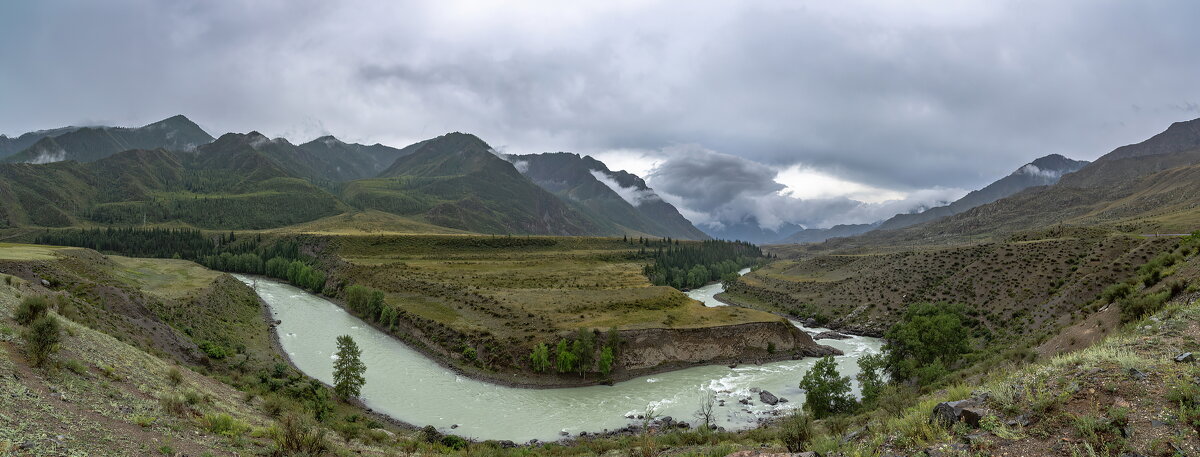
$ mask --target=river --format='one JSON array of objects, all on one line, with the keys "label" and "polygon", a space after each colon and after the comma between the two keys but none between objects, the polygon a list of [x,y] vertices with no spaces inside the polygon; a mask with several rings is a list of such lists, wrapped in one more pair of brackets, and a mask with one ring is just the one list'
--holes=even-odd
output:
[{"label": "river", "polygon": [[[460,376],[390,336],[371,327],[328,300],[278,281],[235,275],[255,289],[268,305],[274,318],[281,321],[277,328],[281,345],[294,364],[310,376],[332,384],[332,365],[336,336],[350,334],[362,350],[362,359],[368,368],[360,398],[371,408],[417,426],[433,425],[444,432],[477,439],[491,439],[523,442],[533,439],[549,441],[561,438],[561,433],[611,431],[636,422],[626,416],[641,414],[651,407],[659,414],[694,424],[702,397],[714,395],[726,405],[715,407],[717,424],[732,429],[752,427],[761,418],[801,406],[804,394],[797,386],[803,375],[818,359],[810,358],[757,365],[696,367],[628,380],[614,385],[553,389],[524,389],[497,385]],[[841,349],[846,355],[837,358],[840,372],[852,376],[857,372],[856,358],[879,351],[882,343],[879,339],[857,336],[844,340],[820,340],[824,344]],[[718,283],[688,293],[708,306],[721,305],[712,296],[723,291]],[[791,401],[774,406],[761,403],[752,388],[764,389]],[[750,397],[751,405],[741,405],[739,401]],[[811,333],[825,330],[799,327]]]}]

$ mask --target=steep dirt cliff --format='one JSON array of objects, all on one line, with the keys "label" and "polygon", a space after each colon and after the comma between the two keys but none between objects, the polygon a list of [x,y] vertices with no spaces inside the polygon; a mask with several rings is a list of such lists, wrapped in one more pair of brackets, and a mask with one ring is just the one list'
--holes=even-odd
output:
[{"label": "steep dirt cliff", "polygon": [[842,354],[837,349],[815,343],[810,336],[784,320],[774,322],[750,323],[737,325],[682,329],[644,329],[621,331],[621,337],[626,342],[620,354],[620,364],[627,372],[660,371],[664,368],[678,366],[766,361]]}]

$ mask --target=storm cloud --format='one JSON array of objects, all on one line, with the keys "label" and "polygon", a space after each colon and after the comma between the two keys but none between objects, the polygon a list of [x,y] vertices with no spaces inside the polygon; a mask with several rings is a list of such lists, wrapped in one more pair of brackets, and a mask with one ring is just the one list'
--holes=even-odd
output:
[{"label": "storm cloud", "polygon": [[[1056,153],[1084,161],[1159,132],[1171,122],[1200,117],[1200,59],[1195,59],[1200,3],[1189,1],[1134,2],[1107,0],[961,2],[837,1],[668,2],[664,1],[566,2],[245,1],[237,2],[121,0],[8,3],[0,7],[0,132],[10,134],[70,124],[140,125],[182,112],[213,133],[256,130],[297,143],[331,133],[346,141],[403,145],[452,131],[473,132],[507,154],[570,150],[612,161],[625,157],[643,160],[609,168],[655,173],[653,184],[685,203],[689,217],[719,223],[739,213],[772,214],[778,220],[867,222],[887,211],[903,212],[988,183],[1039,156]],[[679,173],[702,173],[729,157],[746,159],[714,176],[696,175],[689,187]],[[698,164],[688,165],[668,150],[694,144]]]}]

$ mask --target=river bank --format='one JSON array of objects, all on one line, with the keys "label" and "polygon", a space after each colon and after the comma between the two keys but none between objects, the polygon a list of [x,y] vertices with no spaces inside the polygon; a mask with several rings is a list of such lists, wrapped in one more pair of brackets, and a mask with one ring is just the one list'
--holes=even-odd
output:
[{"label": "river bank", "polygon": [[[620,430],[638,422],[635,417],[649,409],[680,420],[692,420],[701,399],[707,396],[722,400],[726,406],[719,407],[719,425],[731,429],[754,427],[762,418],[771,417],[802,404],[803,393],[795,386],[816,358],[739,365],[735,368],[709,365],[638,377],[612,385],[551,389],[523,389],[480,381],[456,372],[352,316],[336,304],[286,285],[259,280],[255,286],[261,298],[270,305],[280,346],[296,368],[324,382],[332,382],[332,357],[336,335],[352,334],[364,350],[364,361],[369,367],[362,397],[366,406],[406,424],[435,426],[443,431],[477,439],[491,439],[525,442],[531,439],[551,441],[563,438],[562,431],[572,435]],[[840,369],[851,375],[858,356],[878,351],[878,343],[868,338],[828,342],[847,354],[837,358]],[[762,404],[751,389],[763,389],[793,401],[775,405]]]}]

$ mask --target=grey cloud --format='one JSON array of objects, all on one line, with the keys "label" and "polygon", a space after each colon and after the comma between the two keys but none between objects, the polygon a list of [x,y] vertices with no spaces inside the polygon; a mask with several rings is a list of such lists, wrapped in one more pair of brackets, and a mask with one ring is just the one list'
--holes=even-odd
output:
[{"label": "grey cloud", "polygon": [[684,206],[692,211],[704,213],[716,212],[742,197],[770,194],[783,190],[784,186],[774,181],[777,171],[767,166],[740,157],[696,147],[678,147],[672,149],[669,157],[645,178],[656,191],[677,196],[684,200]]},{"label": "grey cloud", "polygon": [[695,223],[717,228],[752,219],[765,229],[775,230],[786,223],[821,228],[839,224],[876,222],[898,214],[948,203],[962,196],[964,192],[959,189],[936,188],[912,191],[907,198],[876,203],[866,203],[843,197],[812,199],[800,199],[780,194],[785,186],[775,181],[776,169],[748,159],[692,146],[675,146],[660,152],[666,158],[646,178],[648,185],[666,200],[676,206]]},{"label": "grey cloud", "polygon": [[[7,3],[0,7],[0,42],[20,44],[0,47],[0,131],[11,134],[70,124],[138,125],[182,112],[213,133],[256,130],[302,142],[331,132],[343,140],[400,145],[452,131],[469,131],[513,153],[569,150],[587,154],[619,149],[656,150],[675,144],[691,144],[745,158],[771,170],[802,162],[853,181],[895,190],[978,188],[1030,160],[1053,152],[1084,160],[1155,134],[1171,122],[1194,117],[1200,100],[1200,59],[1195,59],[1200,3],[1183,0],[1152,2],[1098,0],[913,3],[851,0],[838,2],[691,2],[686,9],[673,2],[520,3],[349,1],[232,2],[123,0]],[[738,191],[747,185],[736,168],[727,185],[714,176],[702,185],[674,189],[701,208],[718,208],[739,197],[719,194],[713,188]],[[847,206],[847,202],[822,205],[826,212]]]}]

